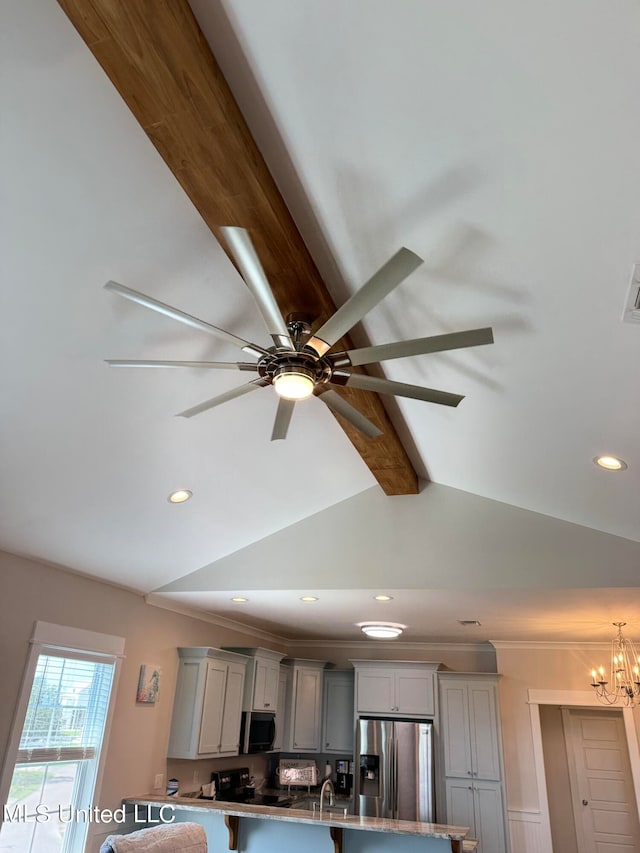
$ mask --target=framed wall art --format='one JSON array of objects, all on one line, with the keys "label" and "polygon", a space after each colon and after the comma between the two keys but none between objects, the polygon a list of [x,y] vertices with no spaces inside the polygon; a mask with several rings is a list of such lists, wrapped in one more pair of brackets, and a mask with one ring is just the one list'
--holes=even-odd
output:
[{"label": "framed wall art", "polygon": [[153,704],[157,701],[161,674],[161,668],[153,664],[141,664],[136,699],[137,703],[149,704]]}]

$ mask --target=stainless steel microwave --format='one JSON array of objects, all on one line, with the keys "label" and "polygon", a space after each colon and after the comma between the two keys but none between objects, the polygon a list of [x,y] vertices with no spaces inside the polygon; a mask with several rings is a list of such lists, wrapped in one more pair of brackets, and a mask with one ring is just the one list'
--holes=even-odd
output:
[{"label": "stainless steel microwave", "polygon": [[276,732],[275,719],[275,713],[250,711],[242,713],[240,737],[241,753],[253,753],[266,752],[272,750]]}]

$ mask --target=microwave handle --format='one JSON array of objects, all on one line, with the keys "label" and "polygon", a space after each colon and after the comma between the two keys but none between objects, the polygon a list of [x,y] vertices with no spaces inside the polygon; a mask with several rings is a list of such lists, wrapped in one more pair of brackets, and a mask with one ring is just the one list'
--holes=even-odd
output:
[{"label": "microwave handle", "polygon": [[274,715],[271,720],[270,727],[270,741],[272,747],[275,740],[276,730],[275,715]]}]

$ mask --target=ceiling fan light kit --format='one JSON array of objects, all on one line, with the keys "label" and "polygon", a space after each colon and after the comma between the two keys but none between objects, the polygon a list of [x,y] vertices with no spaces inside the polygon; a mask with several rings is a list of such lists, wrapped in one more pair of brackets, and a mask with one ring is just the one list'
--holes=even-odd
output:
[{"label": "ceiling fan light kit", "polygon": [[333,389],[342,386],[456,407],[463,399],[461,395],[352,372],[349,368],[393,359],[493,343],[492,328],[483,328],[332,353],[332,349],[358,322],[422,263],[422,259],[408,249],[402,248],[388,261],[318,329],[312,332],[310,318],[297,314],[290,315],[285,323],[248,232],[241,227],[223,227],[221,231],[245,283],[253,295],[273,342],[272,347],[262,347],[116,282],[107,282],[105,288],[129,300],[232,344],[258,361],[253,362],[154,361],[113,359],[106,361],[112,367],[234,369],[258,374],[252,380],[182,412],[180,416],[189,418],[262,387],[273,386],[280,399],[271,440],[285,439],[296,402],[315,396],[331,410],[347,420],[367,438],[373,438],[381,434],[379,427]]},{"label": "ceiling fan light kit", "polygon": [[303,367],[289,366],[287,365],[280,368],[274,377],[273,384],[277,394],[284,399],[296,401],[306,399],[312,395],[315,385],[315,381],[312,372]]}]

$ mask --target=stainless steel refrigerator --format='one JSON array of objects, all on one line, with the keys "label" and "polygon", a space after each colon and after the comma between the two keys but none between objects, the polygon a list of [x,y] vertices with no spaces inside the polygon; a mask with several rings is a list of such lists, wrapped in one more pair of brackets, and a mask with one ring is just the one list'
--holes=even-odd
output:
[{"label": "stainless steel refrigerator", "polygon": [[357,815],[431,822],[435,821],[434,798],[433,745],[433,727],[431,722],[368,718],[360,717],[357,724],[354,803]]}]

